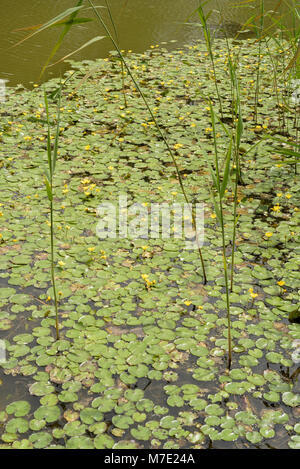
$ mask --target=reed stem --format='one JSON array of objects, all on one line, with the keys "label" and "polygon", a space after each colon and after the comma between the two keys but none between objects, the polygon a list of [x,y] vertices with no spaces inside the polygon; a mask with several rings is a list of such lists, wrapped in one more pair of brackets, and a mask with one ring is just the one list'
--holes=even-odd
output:
[{"label": "reed stem", "polygon": [[[122,89],[124,102],[124,106],[127,108],[128,105],[127,102],[126,94],[125,89],[125,75],[124,64],[122,60],[120,60],[121,66],[122,87]],[[116,41],[117,44],[120,49],[120,44],[119,40],[116,26],[114,21],[109,3],[109,1],[107,0],[105,0],[109,15],[111,23],[113,27],[115,35]]]},{"label": "reed stem", "polygon": [[[59,330],[58,309],[58,301],[56,287],[55,274],[54,267],[55,269],[54,260],[54,228],[53,213],[54,209],[53,205],[53,201],[51,201],[50,204],[50,236],[51,242],[50,246],[51,250],[51,278],[54,298],[55,314],[55,324],[56,334],[56,338],[58,341],[60,337]],[[52,180],[51,182],[51,190],[53,189]]]},{"label": "reed stem", "polygon": [[50,218],[50,260],[51,280],[54,298],[55,316],[55,320],[56,340],[59,340],[60,336],[59,331],[58,300],[57,293],[55,275],[54,244],[54,205],[53,201],[54,187],[53,183],[58,149],[58,142],[60,123],[60,114],[61,100],[62,85],[61,81],[58,93],[57,114],[57,120],[55,140],[53,150],[51,146],[51,136],[48,100],[46,91],[44,95],[48,132],[47,145],[48,165],[48,171],[44,170],[44,175],[47,194],[49,202]]},{"label": "reed stem", "polygon": [[232,349],[231,326],[230,304],[228,271],[226,249],[225,228],[223,210],[223,198],[228,180],[229,174],[231,155],[231,151],[232,139],[230,142],[229,148],[227,153],[226,162],[222,184],[220,180],[220,173],[218,153],[216,131],[215,116],[211,101],[210,104],[210,109],[213,134],[215,161],[215,177],[213,177],[218,195],[218,201],[219,207],[215,204],[216,211],[221,228],[222,238],[222,251],[224,275],[226,298],[227,322],[228,351],[227,368],[230,369],[232,360]]}]

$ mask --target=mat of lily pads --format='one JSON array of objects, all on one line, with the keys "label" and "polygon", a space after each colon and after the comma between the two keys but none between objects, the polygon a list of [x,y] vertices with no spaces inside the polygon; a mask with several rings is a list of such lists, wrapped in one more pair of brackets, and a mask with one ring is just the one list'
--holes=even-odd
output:
[{"label": "mat of lily pads", "polygon": [[[227,332],[226,305],[222,265],[222,235],[210,198],[211,179],[206,160],[213,162],[213,143],[209,109],[204,97],[211,97],[219,113],[210,61],[203,42],[171,52],[155,47],[140,55],[129,53],[126,57],[175,153],[188,196],[192,202],[205,203],[205,240],[203,252],[209,282],[203,286],[201,266],[197,250],[186,250],[180,239],[99,239],[96,234],[97,208],[102,201],[117,201],[120,194],[127,195],[129,204],[138,202],[142,204],[184,202],[173,164],[138,93],[129,77],[125,77],[126,108],[124,101],[119,61],[113,53],[110,58],[73,64],[62,97],[59,154],[54,181],[55,255],[61,338],[56,342],[49,258],[50,249],[48,201],[43,179],[43,166],[46,162],[47,127],[44,100],[44,85],[49,95],[57,87],[58,79],[27,91],[21,86],[7,90],[7,101],[1,104],[0,138],[1,142],[0,169],[1,200],[0,215],[0,337],[6,345],[6,360],[0,364],[0,420],[1,448],[165,448],[300,448],[299,342],[300,323],[289,319],[299,306],[300,273],[299,268],[299,178],[293,165],[281,164],[272,139],[265,139],[251,151],[254,144],[268,134],[290,138],[296,135],[294,110],[289,106],[285,111],[285,127],[282,131],[283,110],[278,105],[273,87],[270,56],[262,49],[258,121],[254,122],[255,79],[258,45],[252,40],[230,45],[240,53],[239,66],[244,127],[241,162],[244,184],[239,187],[236,263],[231,306],[233,353],[231,370],[227,371]],[[221,40],[215,43],[216,72],[225,114],[230,116],[230,80],[227,70],[226,43]],[[229,187],[224,199],[226,240],[230,257],[233,220],[232,191]],[[223,159],[228,144],[224,130],[218,122],[219,153]],[[275,55],[282,64],[281,54],[290,54],[286,43]],[[56,107],[51,102],[50,113],[54,132]]]}]

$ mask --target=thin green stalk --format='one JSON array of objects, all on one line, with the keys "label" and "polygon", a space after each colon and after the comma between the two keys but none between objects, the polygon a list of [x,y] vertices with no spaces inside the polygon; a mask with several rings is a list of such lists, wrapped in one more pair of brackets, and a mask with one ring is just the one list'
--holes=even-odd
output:
[{"label": "thin green stalk", "polygon": [[254,117],[255,123],[257,123],[258,115],[258,107],[259,97],[260,85],[261,63],[261,59],[262,39],[264,26],[265,10],[264,4],[264,0],[260,0],[260,21],[259,28],[255,27],[257,34],[259,43],[258,56],[257,72],[256,79],[255,100],[255,104]]},{"label": "thin green stalk", "polygon": [[[278,110],[280,108],[279,104],[280,104],[278,89],[278,72],[277,67],[274,60],[273,55],[270,50],[269,43],[269,39],[268,41],[265,37],[264,40],[269,58],[271,62],[273,71],[274,82],[274,86],[273,88],[275,92]],[[280,112],[278,116],[279,118],[279,125],[281,128],[281,116]]]},{"label": "thin green stalk", "polygon": [[203,29],[205,41],[206,43],[209,55],[213,70],[214,80],[217,96],[220,108],[220,111],[222,118],[224,117],[223,112],[222,100],[220,94],[217,79],[215,63],[213,52],[212,44],[212,40],[207,20],[209,15],[206,16],[202,7],[202,3],[204,5],[209,2],[205,1],[207,2],[201,2],[201,3],[197,9],[198,15]]},{"label": "thin green stalk", "polygon": [[[235,171],[234,192],[233,222],[232,250],[231,261],[230,289],[231,293],[233,291],[234,269],[235,258],[236,238],[236,231],[238,218],[237,213],[238,184],[242,182],[241,178],[240,155],[240,146],[243,129],[243,122],[241,112],[240,89],[239,81],[236,73],[237,65],[237,57],[233,63],[231,52],[226,31],[224,31],[225,38],[227,47],[228,63],[231,87],[232,109],[232,120],[235,125],[234,152]],[[220,8],[218,2],[217,3],[220,13]],[[226,264],[226,271],[227,269],[227,262]]]},{"label": "thin green stalk", "polygon": [[[105,0],[111,23],[113,27],[117,45],[118,43],[118,47],[120,47],[120,45],[117,31],[110,7],[108,0]],[[125,75],[124,64],[122,60],[120,60],[121,66],[122,87],[124,102],[124,106],[127,107],[127,100],[125,90]]]},{"label": "thin green stalk", "polygon": [[[54,268],[55,267],[54,260],[54,230],[53,209],[53,200],[51,200],[50,203],[50,236],[51,242],[50,246],[51,250],[51,278],[54,298],[55,314],[55,324],[56,334],[56,338],[58,341],[60,337],[59,332],[58,308],[58,301],[56,287]],[[52,182],[51,180],[51,192],[53,188]]]},{"label": "thin green stalk", "polygon": [[[79,11],[80,10],[76,10],[70,15],[69,20],[65,23],[64,28],[61,34],[60,35],[58,40],[51,52],[47,60],[42,69],[40,76],[41,77],[44,73],[47,67],[51,60],[55,55],[56,53],[60,48],[63,42],[64,38],[71,28],[76,17]],[[83,5],[83,0],[79,0],[75,8],[79,8]]]},{"label": "thin green stalk", "polygon": [[[227,323],[228,345],[228,362],[227,367],[230,371],[232,360],[232,346],[231,329],[230,306],[229,292],[228,279],[228,272],[226,255],[225,240],[225,233],[223,219],[223,215],[222,217],[222,233],[223,253],[224,275],[226,292],[226,296],[227,318]],[[222,212],[222,204],[220,208]]]},{"label": "thin green stalk", "polygon": [[59,330],[58,303],[55,275],[54,243],[54,210],[53,197],[54,191],[53,182],[58,150],[58,142],[60,122],[60,112],[62,84],[60,84],[58,96],[57,113],[57,124],[53,151],[51,145],[51,136],[49,112],[48,100],[46,91],[44,95],[46,113],[48,130],[47,137],[48,170],[44,169],[44,175],[47,194],[49,202],[50,218],[50,251],[51,279],[54,299],[55,315],[55,320],[56,338],[58,341],[60,337]]},{"label": "thin green stalk", "polygon": [[[236,231],[238,218],[237,215],[237,207],[238,191],[237,170],[236,173],[234,185],[234,197],[233,218],[233,226],[232,247],[231,266],[230,287],[230,291],[233,292],[234,270],[235,260],[236,238]],[[235,149],[235,154],[237,154],[238,149],[236,144]],[[237,155],[236,157],[236,161],[238,159]]]},{"label": "thin green stalk", "polygon": [[[282,89],[278,88],[279,84],[279,78],[276,83],[277,87],[278,111],[278,118],[281,132],[284,133],[285,129],[286,122],[285,111],[285,106],[283,105],[284,99],[283,93],[283,89]],[[273,54],[276,61],[276,71],[278,71],[278,68],[282,67],[283,65],[279,63],[279,57],[283,54],[277,53],[279,54]],[[273,39],[279,51],[281,49],[282,45],[277,38],[274,37]],[[281,77],[279,73],[278,78]],[[281,92],[281,97],[280,94],[280,90]],[[282,87],[283,88],[283,84]]]},{"label": "thin green stalk", "polygon": [[[233,124],[236,125],[236,130],[237,136],[242,128],[243,124],[241,117],[240,94],[240,88],[238,80],[236,73],[237,65],[237,61],[233,62],[231,57],[229,43],[226,36],[226,40],[228,55],[228,64],[231,83],[232,93],[232,116]],[[242,177],[241,168],[240,156],[239,149],[241,139],[241,135],[238,136],[240,137],[235,139],[235,155],[236,177],[236,184],[244,184]],[[237,193],[237,187],[236,190]]]},{"label": "thin green stalk", "polygon": [[[232,119],[232,123],[234,124],[234,120],[236,115],[235,109],[236,110],[235,90],[234,83],[234,78],[232,74],[232,70],[233,66],[231,56],[231,52],[229,44],[228,36],[225,28],[222,28],[223,33],[225,38],[227,49],[227,54],[229,67],[230,83],[231,106]],[[221,14],[220,8],[218,3],[217,1],[219,15],[220,14],[221,15]],[[219,20],[222,21],[222,16]]]},{"label": "thin green stalk", "polygon": [[213,199],[217,217],[221,227],[222,241],[222,251],[224,275],[226,298],[227,320],[228,351],[228,357],[227,368],[230,369],[232,360],[232,347],[231,328],[230,305],[229,281],[227,261],[226,251],[225,228],[223,212],[223,198],[229,179],[230,165],[232,149],[232,140],[231,138],[226,158],[226,161],[222,183],[220,179],[220,174],[218,153],[216,131],[215,116],[212,104],[210,103],[210,109],[214,143],[215,165],[215,176],[211,168],[214,185],[218,195],[218,205],[212,192]]},{"label": "thin green stalk", "polygon": [[288,131],[288,121],[289,119],[285,117],[286,108],[285,103],[285,88],[287,81],[287,73],[284,54],[283,55],[282,51],[284,48],[284,41],[285,37],[286,29],[283,23],[280,20],[279,24],[280,32],[279,37],[281,42],[279,44],[279,61],[281,58],[281,69],[283,70],[282,75],[282,98],[281,109],[283,117],[283,133],[287,133]]},{"label": "thin green stalk", "polygon": [[235,110],[234,120],[236,124],[235,129],[234,147],[235,163],[235,170],[234,193],[233,221],[232,253],[231,264],[231,272],[230,291],[233,292],[233,284],[234,268],[235,258],[236,236],[237,219],[238,189],[238,185],[241,180],[240,159],[240,148],[241,140],[243,132],[243,123],[241,106],[240,93],[240,87],[239,80],[236,73],[236,66],[232,62],[231,57],[229,61],[230,74],[233,88],[234,88],[235,102],[234,110]]},{"label": "thin green stalk", "polygon": [[203,275],[203,283],[206,284],[207,280],[205,267],[202,252],[198,238],[196,222],[194,211],[189,201],[175,156],[149,104],[139,84],[132,73],[130,68],[125,60],[123,55],[117,43],[114,39],[112,35],[106,25],[101,16],[98,12],[91,0],[88,0],[96,16],[112,42],[118,54],[126,69],[141,97],[150,115],[153,122],[154,122],[159,134],[162,139],[173,162],[182,193],[187,204],[190,210],[192,221],[193,227],[195,231],[196,238],[198,246],[198,251],[201,263]]},{"label": "thin green stalk", "polygon": [[234,268],[235,262],[236,237],[236,231],[238,218],[237,216],[238,194],[238,166],[240,146],[241,138],[243,130],[243,125],[240,106],[239,107],[239,112],[238,121],[236,129],[235,144],[235,157],[236,173],[234,185],[234,197],[233,220],[233,227],[232,248],[231,269],[231,273],[230,290],[232,293],[233,289]]}]

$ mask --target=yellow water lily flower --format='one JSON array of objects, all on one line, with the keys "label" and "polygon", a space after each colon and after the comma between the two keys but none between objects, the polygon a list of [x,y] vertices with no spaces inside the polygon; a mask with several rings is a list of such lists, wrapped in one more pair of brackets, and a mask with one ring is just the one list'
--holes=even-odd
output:
[{"label": "yellow water lily flower", "polygon": [[253,288],[249,288],[249,292],[252,299],[256,298],[258,295],[257,293],[254,293]]}]

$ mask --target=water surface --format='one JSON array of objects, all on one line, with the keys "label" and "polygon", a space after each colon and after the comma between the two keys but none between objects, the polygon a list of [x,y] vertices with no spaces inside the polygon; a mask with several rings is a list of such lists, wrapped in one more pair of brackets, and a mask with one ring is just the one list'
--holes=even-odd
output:
[{"label": "water surface", "polygon": [[[3,13],[0,19],[0,52],[1,56],[0,67],[0,79],[7,79],[10,87],[20,83],[26,85],[38,81],[39,73],[62,29],[52,28],[26,41],[17,47],[11,47],[31,32],[19,29],[44,23],[65,10],[76,5],[75,0],[10,0],[2,0],[1,4]],[[168,42],[165,47],[172,48],[193,42],[201,36],[200,27],[183,25],[186,21],[194,22],[198,20],[196,16],[190,16],[199,4],[199,0],[109,0],[113,15],[117,28],[121,47],[126,50],[130,49],[136,52],[142,52],[153,44]],[[245,6],[237,8],[235,0],[212,0],[205,10],[220,10],[229,35],[234,35],[248,18],[259,11],[258,2],[251,2],[252,7]],[[65,38],[63,46],[57,55],[56,60],[75,50],[95,36],[105,34],[97,21],[74,26]],[[110,40],[106,39],[92,45],[78,53],[73,57],[79,60],[106,57],[112,48]],[[284,14],[284,22],[291,28],[293,23],[287,6],[279,6],[281,1],[265,0],[265,7],[267,11],[279,7],[273,15],[274,20]],[[62,64],[49,69],[44,78],[58,75],[69,66]],[[220,20],[219,14],[214,11],[211,16],[210,21],[215,29]],[[81,12],[80,16],[93,16],[93,12],[89,10]],[[106,5],[105,0],[94,0],[95,5]],[[101,12],[109,23],[107,13],[104,8]]]}]

